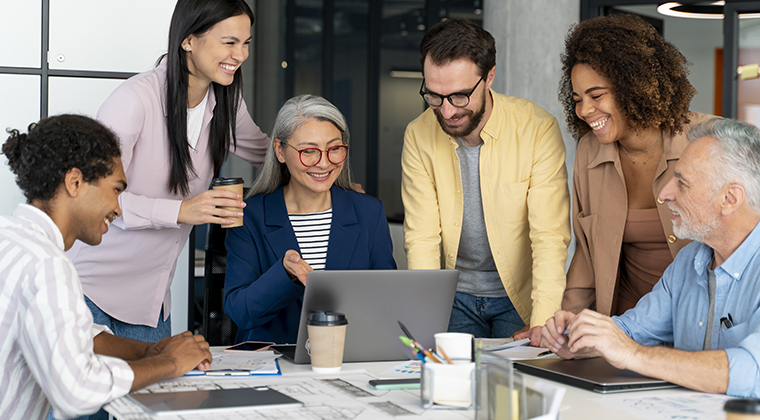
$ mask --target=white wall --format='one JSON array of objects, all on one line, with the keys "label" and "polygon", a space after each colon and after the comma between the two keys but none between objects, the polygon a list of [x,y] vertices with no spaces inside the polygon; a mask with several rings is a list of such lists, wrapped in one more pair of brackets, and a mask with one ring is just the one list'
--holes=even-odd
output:
[{"label": "white wall", "polygon": [[[49,42],[49,70],[139,73],[152,68],[159,56],[166,51],[169,24],[176,0],[132,0],[128,1],[98,0],[50,0]],[[0,2],[0,59],[0,66],[23,69],[42,69],[42,1],[17,1]],[[48,114],[77,113],[94,117],[101,103],[123,80],[117,79],[51,76],[48,80]],[[40,119],[41,90],[41,75],[0,74],[0,91],[4,95],[0,105],[0,128],[13,127],[25,132],[28,125]],[[172,312],[172,332],[177,333],[187,329],[188,250],[186,245],[178,264],[172,289],[174,305]],[[26,202],[3,155],[0,170],[0,213],[11,213],[19,203]],[[7,138],[3,132],[2,143]]]}]

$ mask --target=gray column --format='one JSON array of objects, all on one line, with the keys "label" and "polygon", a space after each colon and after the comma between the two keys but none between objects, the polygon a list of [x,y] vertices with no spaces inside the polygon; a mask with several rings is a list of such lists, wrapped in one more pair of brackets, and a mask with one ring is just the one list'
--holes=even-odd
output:
[{"label": "gray column", "polygon": [[[523,97],[536,103],[556,117],[562,130],[567,152],[566,162],[568,167],[570,188],[572,183],[572,170],[576,147],[575,142],[566,129],[564,113],[557,94],[561,75],[560,55],[564,48],[564,39],[571,25],[579,22],[580,12],[580,0],[489,0],[484,2],[484,27],[495,37],[497,51],[495,80],[492,88],[497,92],[512,96]],[[571,245],[570,256],[575,246]]]}]

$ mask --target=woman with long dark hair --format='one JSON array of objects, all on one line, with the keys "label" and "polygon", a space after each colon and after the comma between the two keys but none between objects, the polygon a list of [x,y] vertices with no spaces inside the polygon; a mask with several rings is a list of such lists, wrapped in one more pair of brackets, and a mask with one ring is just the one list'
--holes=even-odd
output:
[{"label": "woman with long dark hair", "polygon": [[[170,288],[178,256],[194,225],[209,223],[231,224],[230,217],[242,216],[243,198],[233,192],[208,190],[212,177],[216,176],[230,151],[253,164],[262,163],[269,141],[268,137],[254,124],[241,97],[242,76],[238,70],[247,57],[254,15],[244,0],[179,0],[172,16],[167,54],[161,58],[156,68],[131,78],[118,87],[99,109],[97,118],[119,136],[128,186],[120,198],[123,216],[113,222],[101,245],[93,248],[78,242],[69,253],[80,276],[85,294],[96,323],[106,325],[118,335],[144,341],[157,341],[170,335],[169,317],[171,304]],[[221,206],[238,207],[239,211],[222,210]]]}]

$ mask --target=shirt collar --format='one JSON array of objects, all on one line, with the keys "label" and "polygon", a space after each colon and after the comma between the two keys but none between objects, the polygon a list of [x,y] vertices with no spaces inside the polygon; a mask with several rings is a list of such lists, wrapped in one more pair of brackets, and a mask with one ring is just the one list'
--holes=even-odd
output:
[{"label": "shirt collar", "polygon": [[[616,162],[619,158],[618,147],[616,143],[606,144],[602,144],[597,141],[599,148],[593,160],[589,163],[588,168],[590,169],[606,162]],[[673,140],[673,136],[668,132],[662,132],[663,149],[663,155],[660,161],[677,160],[680,156],[685,148],[685,144],[677,144]],[[588,135],[596,139],[596,137],[591,131]],[[662,172],[659,170],[658,174]]]},{"label": "shirt collar", "polygon": [[750,262],[757,253],[760,248],[760,222],[753,229],[746,239],[742,243],[728,258],[719,268],[725,271],[730,276],[736,280],[740,280],[743,274]]},{"label": "shirt collar", "polygon": [[500,132],[501,118],[499,118],[500,112],[497,112],[497,108],[501,108],[501,98],[496,95],[493,95],[493,90],[489,88],[488,93],[492,100],[492,109],[490,114],[486,123],[481,131],[481,138],[484,143],[492,140],[494,141],[498,139],[498,133]]},{"label": "shirt collar", "polygon": [[26,204],[19,204],[15,211],[14,210],[13,215],[24,219],[39,227],[40,231],[43,233],[63,251],[65,246],[61,231],[51,218],[45,212],[34,206]]},{"label": "shirt collar", "polygon": [[[732,254],[720,266],[716,268],[716,274],[720,269],[736,281],[740,280],[747,267],[760,248],[760,222],[753,229],[748,236]],[[704,243],[699,243],[702,248],[697,253],[694,260],[694,268],[700,275],[705,272],[714,255],[714,250]]]}]

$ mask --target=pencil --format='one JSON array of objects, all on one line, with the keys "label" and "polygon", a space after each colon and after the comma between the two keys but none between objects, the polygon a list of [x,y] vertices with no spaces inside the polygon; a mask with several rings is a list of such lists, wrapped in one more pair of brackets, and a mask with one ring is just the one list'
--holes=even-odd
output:
[{"label": "pencil", "polygon": [[443,349],[443,348],[439,346],[437,347],[442,356],[444,357],[447,362],[447,363],[452,364],[452,361]]}]

